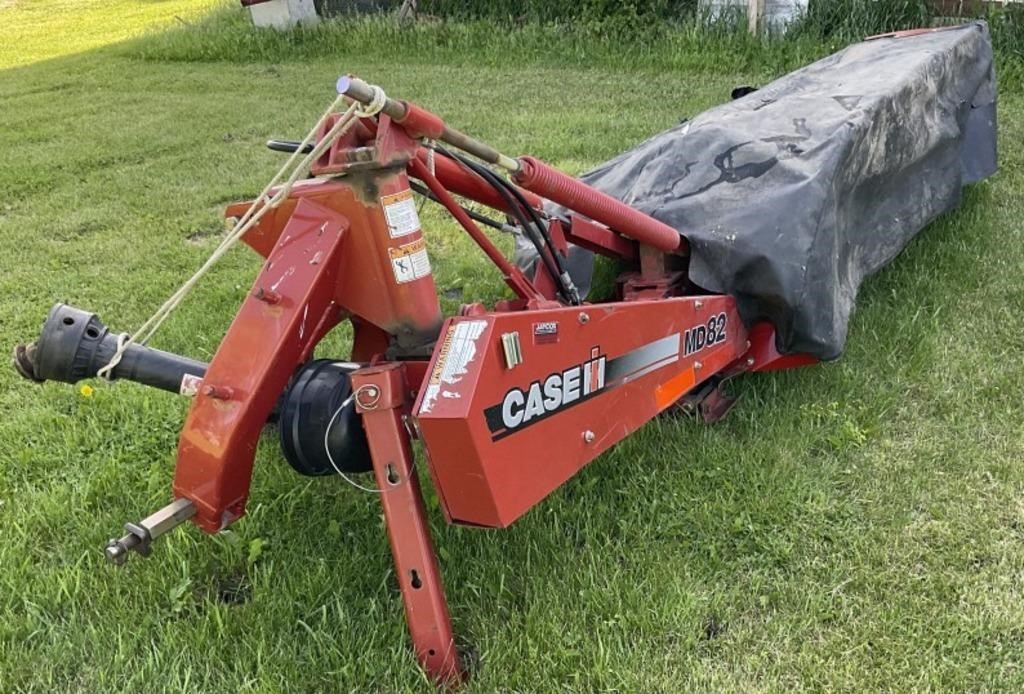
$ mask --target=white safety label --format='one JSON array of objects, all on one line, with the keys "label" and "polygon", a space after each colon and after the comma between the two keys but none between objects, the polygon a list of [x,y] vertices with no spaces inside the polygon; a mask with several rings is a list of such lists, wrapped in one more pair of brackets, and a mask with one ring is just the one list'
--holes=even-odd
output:
[{"label": "white safety label", "polygon": [[383,196],[381,200],[391,238],[399,238],[414,233],[420,229],[420,224],[416,207],[411,190],[406,190],[395,194]]},{"label": "white safety label", "polygon": [[440,350],[426,388],[419,413],[424,414],[431,412],[439,396],[449,399],[461,399],[461,394],[456,390],[441,390],[447,385],[457,389],[458,385],[479,352],[477,343],[488,323],[484,320],[470,320],[456,323],[449,328],[441,344]]},{"label": "white safety label", "polygon": [[395,278],[398,283],[406,283],[422,278],[431,274],[431,268],[426,250],[426,241],[421,238],[410,243],[394,248],[388,248]]}]

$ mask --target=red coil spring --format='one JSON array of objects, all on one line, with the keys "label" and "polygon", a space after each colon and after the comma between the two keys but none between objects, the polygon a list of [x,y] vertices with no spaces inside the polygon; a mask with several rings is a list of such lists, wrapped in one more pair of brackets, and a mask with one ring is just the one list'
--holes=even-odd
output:
[{"label": "red coil spring", "polygon": [[676,250],[682,245],[682,238],[678,231],[558,170],[532,157],[519,157],[520,169],[514,176],[515,182],[524,188],[567,208],[580,213],[638,242],[668,253]]}]

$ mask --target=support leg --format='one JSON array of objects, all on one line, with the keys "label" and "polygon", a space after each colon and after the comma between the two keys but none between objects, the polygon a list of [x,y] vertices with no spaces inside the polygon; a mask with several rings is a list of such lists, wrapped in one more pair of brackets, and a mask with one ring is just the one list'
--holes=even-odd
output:
[{"label": "support leg", "polygon": [[357,407],[362,414],[382,503],[397,576],[416,657],[429,676],[438,683],[456,684],[463,679],[440,574],[430,536],[422,494],[415,471],[409,436],[402,422],[402,416],[407,397],[404,366],[400,364],[385,364],[357,371],[353,376]]}]

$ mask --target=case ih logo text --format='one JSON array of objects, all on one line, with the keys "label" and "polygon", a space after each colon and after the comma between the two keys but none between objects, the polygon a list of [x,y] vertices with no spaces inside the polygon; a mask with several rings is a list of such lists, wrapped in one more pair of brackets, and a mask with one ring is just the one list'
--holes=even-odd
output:
[{"label": "case ih logo text", "polygon": [[534,381],[525,391],[515,387],[507,392],[501,404],[501,422],[508,433],[544,418],[598,393],[605,387],[605,355],[599,355],[599,348],[593,348],[592,359],[559,372],[551,374],[542,380]]},{"label": "case ih logo text", "polygon": [[484,409],[484,417],[493,441],[498,441],[558,413],[602,395],[619,386],[632,382],[679,360],[683,336],[677,332],[644,344],[618,355],[608,358],[599,347],[591,347],[589,359],[535,381],[526,387],[509,389],[500,401]]},{"label": "case ih logo text", "polygon": [[721,312],[711,318],[704,324],[686,330],[684,336],[684,356],[688,356],[706,348],[726,341],[727,337],[726,330],[727,318],[725,313]]}]

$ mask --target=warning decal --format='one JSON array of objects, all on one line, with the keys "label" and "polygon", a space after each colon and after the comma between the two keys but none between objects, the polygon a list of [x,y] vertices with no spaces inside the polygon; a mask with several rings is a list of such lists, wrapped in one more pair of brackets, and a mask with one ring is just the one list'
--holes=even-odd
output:
[{"label": "warning decal", "polygon": [[414,233],[420,229],[420,225],[416,207],[411,190],[407,189],[398,193],[381,197],[380,201],[383,207],[391,238],[398,238]]},{"label": "warning decal", "polygon": [[[457,387],[478,353],[477,342],[487,325],[485,320],[470,320],[456,323],[450,326],[443,340],[426,388],[419,413],[426,414],[430,412],[439,396],[457,399],[462,397]],[[441,390],[445,385],[452,386],[452,390]]]},{"label": "warning decal", "polygon": [[424,277],[431,274],[431,268],[426,250],[426,241],[421,238],[410,243],[394,248],[388,249],[396,281],[400,283],[410,282]]}]

